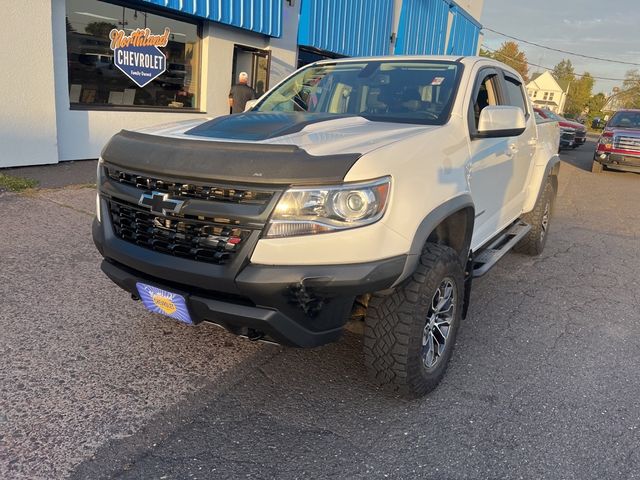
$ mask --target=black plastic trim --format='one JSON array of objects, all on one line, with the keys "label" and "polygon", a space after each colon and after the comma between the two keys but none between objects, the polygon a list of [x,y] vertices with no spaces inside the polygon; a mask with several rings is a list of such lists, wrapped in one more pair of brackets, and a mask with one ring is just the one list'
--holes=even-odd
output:
[{"label": "black plastic trim", "polygon": [[[414,236],[410,250],[403,271],[396,281],[393,286],[398,285],[412,274],[418,265],[423,248],[428,238],[440,223],[450,216],[466,208],[471,208],[473,212],[471,216],[471,228],[467,228],[467,237],[464,244],[470,245],[473,232],[473,222],[475,218],[475,207],[471,195],[467,194],[463,194],[459,196],[451,199],[432,210],[421,222]],[[466,255],[464,260],[466,263]]]},{"label": "black plastic trim", "polygon": [[471,138],[474,139],[501,138],[508,137],[516,137],[522,135],[526,130],[526,126],[521,128],[506,129],[502,130],[480,131],[472,133]]},{"label": "black plastic trim", "polygon": [[238,183],[280,185],[303,184],[340,183],[362,154],[355,153],[321,156],[313,156],[294,145],[284,145],[224,142],[166,137],[127,131],[123,130],[112,138],[102,151],[102,157],[106,162],[122,167],[159,176],[176,177],[201,181],[209,180]]}]

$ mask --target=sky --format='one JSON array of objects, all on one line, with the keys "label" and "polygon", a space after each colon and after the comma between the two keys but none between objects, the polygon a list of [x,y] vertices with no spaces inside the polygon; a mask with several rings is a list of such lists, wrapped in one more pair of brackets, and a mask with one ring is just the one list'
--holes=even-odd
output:
[{"label": "sky", "polygon": [[[588,55],[640,64],[640,0],[538,0],[534,1],[518,0],[485,0],[481,23],[485,26],[506,34],[547,46]],[[552,68],[564,58],[570,58],[577,73],[589,72],[593,75],[620,79],[624,78],[626,71],[640,66],[623,65],[575,57],[520,43],[520,47],[526,54],[529,62]],[[492,32],[484,31],[483,46],[496,49],[508,39]],[[593,92],[610,93],[613,87],[622,85],[622,81],[597,80]],[[529,66],[530,73],[543,70],[536,67]]]}]

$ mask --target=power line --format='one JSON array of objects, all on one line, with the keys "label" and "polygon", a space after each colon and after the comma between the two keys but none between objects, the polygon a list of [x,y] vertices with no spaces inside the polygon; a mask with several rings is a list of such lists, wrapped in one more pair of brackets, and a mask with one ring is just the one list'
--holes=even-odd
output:
[{"label": "power line", "polygon": [[[547,70],[553,70],[553,68],[528,62],[524,62],[504,54],[498,51],[485,46],[483,48],[493,53],[500,55],[504,58],[523,64],[540,68]],[[616,81],[623,82],[627,79],[614,78],[594,76],[595,75],[587,74],[593,79],[611,81]],[[575,73],[573,74],[577,77],[585,77],[586,73],[581,74]]]},{"label": "power line", "polygon": [[514,40],[527,44],[552,51],[570,55],[587,59],[627,65],[636,66],[640,66],[640,63],[628,62],[617,60],[608,59],[600,57],[591,56],[587,55],[556,48],[543,45],[533,42],[529,41],[513,36],[497,31],[487,27],[483,27],[483,29]]}]

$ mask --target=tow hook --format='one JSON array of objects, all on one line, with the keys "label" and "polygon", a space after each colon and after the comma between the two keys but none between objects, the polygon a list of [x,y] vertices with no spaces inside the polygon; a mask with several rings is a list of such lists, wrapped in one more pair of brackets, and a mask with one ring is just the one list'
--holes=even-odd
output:
[{"label": "tow hook", "polygon": [[251,341],[258,341],[264,338],[265,334],[262,332],[252,329],[248,329],[246,337]]}]

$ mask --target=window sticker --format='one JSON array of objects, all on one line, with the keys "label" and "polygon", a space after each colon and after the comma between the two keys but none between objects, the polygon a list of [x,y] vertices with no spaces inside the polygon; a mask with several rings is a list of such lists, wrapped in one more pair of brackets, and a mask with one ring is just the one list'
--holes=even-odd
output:
[{"label": "window sticker", "polygon": [[442,85],[445,79],[444,77],[436,77],[432,80],[431,85],[434,86],[438,86]]},{"label": "window sticker", "polygon": [[143,87],[166,71],[166,57],[159,47],[166,47],[169,41],[170,29],[166,27],[163,34],[158,35],[152,34],[149,28],[142,29],[138,28],[127,35],[124,30],[112,29],[109,35],[111,42],[110,47],[114,54],[114,65],[140,87]]}]

